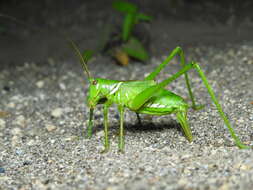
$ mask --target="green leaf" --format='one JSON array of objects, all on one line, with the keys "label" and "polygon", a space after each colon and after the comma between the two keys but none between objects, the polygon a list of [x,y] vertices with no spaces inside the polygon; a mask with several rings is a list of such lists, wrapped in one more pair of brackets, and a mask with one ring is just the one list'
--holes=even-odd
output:
[{"label": "green leaf", "polygon": [[142,61],[146,61],[149,57],[149,56],[146,50],[139,40],[133,37],[131,37],[128,42],[123,45],[122,47],[123,51],[125,51],[129,56],[137,59]]},{"label": "green leaf", "polygon": [[124,19],[123,27],[122,32],[122,39],[123,41],[127,41],[131,35],[131,31],[133,30],[135,19],[135,14],[127,14]]},{"label": "green leaf", "polygon": [[110,39],[110,38],[112,31],[113,26],[109,23],[106,23],[101,31],[99,36],[98,39],[98,43],[96,49],[97,52],[103,51],[108,43],[109,43]]},{"label": "green leaf", "polygon": [[151,16],[149,16],[143,13],[138,13],[136,17],[137,20],[140,21],[150,21],[154,18]]},{"label": "green leaf", "polygon": [[86,63],[91,59],[94,54],[94,51],[92,50],[85,50],[82,55],[83,58]]},{"label": "green leaf", "polygon": [[118,11],[124,13],[128,14],[129,13],[133,13],[137,12],[137,6],[135,4],[124,1],[118,0],[120,1],[114,1],[112,5],[113,8]]}]

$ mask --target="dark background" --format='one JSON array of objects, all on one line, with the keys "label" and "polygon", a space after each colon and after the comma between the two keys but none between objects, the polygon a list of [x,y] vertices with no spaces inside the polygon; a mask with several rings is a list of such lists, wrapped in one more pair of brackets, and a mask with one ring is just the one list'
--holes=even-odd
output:
[{"label": "dark background", "polygon": [[[103,25],[107,20],[110,15],[116,15],[116,21],[120,22],[120,15],[115,12],[111,7],[112,0],[94,0],[90,1],[78,0],[73,1],[63,0],[47,0],[41,1],[27,0],[23,1],[17,0],[0,0],[0,14],[14,17],[18,20],[11,18],[0,17],[0,64],[22,64],[25,62],[42,62],[51,57],[58,59],[68,59],[72,53],[60,33],[64,33],[79,44],[81,48],[95,48]],[[222,1],[216,0],[166,0],[131,0],[139,6],[141,10],[147,14],[152,15],[154,19],[147,28],[151,36],[151,55],[158,56],[163,54],[178,45],[182,46],[186,48],[198,44],[208,44],[221,46],[227,43],[238,43],[253,39],[253,2],[250,0],[226,0]]]}]

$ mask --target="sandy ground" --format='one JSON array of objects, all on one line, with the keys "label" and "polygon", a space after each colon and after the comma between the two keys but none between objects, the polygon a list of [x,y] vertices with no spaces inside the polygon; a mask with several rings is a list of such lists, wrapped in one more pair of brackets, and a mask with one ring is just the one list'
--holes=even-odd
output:
[{"label": "sandy ground", "polygon": [[[126,145],[124,154],[117,152],[119,118],[116,107],[110,108],[110,138],[111,148],[109,152],[104,154],[99,153],[103,150],[103,119],[100,106],[96,111],[94,136],[90,139],[85,139],[84,135],[88,116],[88,110],[85,104],[85,96],[88,85],[77,62],[55,62],[51,60],[42,64],[26,64],[9,68],[5,67],[0,73],[1,99],[0,103],[1,111],[9,112],[8,116],[0,118],[0,189],[130,189],[242,189],[251,189],[253,184],[253,155],[252,150],[241,150],[236,147],[210,99],[203,84],[196,72],[191,72],[190,76],[194,87],[194,91],[199,103],[205,104],[205,109],[198,111],[189,110],[188,118],[193,132],[194,140],[191,144],[185,139],[173,115],[149,118],[144,115],[141,116],[144,123],[142,127],[138,125],[135,114],[127,110],[125,116],[125,139]],[[253,74],[253,44],[248,43],[236,46],[227,45],[222,48],[207,46],[186,49],[187,57],[199,61],[231,122],[243,142],[252,145],[253,123],[252,86]],[[133,63],[127,67],[121,67],[112,63],[106,65],[98,64],[107,58],[98,56],[89,63],[91,73],[98,77],[124,80],[129,79],[141,79],[158,65],[165,57],[153,57],[148,65]],[[188,100],[183,77],[181,77],[167,88],[181,95]],[[158,78],[158,82],[176,71],[180,68],[175,59]]]}]

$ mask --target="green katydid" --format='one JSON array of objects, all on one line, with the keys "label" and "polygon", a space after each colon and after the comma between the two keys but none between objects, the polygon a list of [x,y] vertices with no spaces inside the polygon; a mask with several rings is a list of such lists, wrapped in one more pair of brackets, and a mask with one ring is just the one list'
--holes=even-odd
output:
[{"label": "green katydid", "polygon": [[[119,142],[118,145],[119,151],[124,151],[124,129],[123,127],[125,107],[136,113],[139,120],[139,114],[161,115],[176,114],[177,119],[183,130],[185,136],[190,143],[192,140],[192,133],[187,120],[187,113],[190,106],[185,101],[183,98],[163,88],[183,74],[185,77],[186,84],[192,104],[192,109],[199,109],[203,106],[196,105],[194,97],[191,88],[187,73],[189,70],[194,69],[198,72],[212,100],[229,131],[231,136],[238,147],[243,149],[252,147],[243,144],[237,136],[226,115],[225,114],[205,76],[198,63],[192,61],[186,65],[184,54],[180,47],[176,47],[164,61],[152,72],[143,80],[129,81],[112,80],[99,78],[92,78],[90,74],[86,63],[87,61],[82,56],[74,42],[70,40],[71,44],[75,50],[79,58],[84,71],[88,78],[90,84],[87,99],[87,103],[90,110],[88,127],[87,130],[87,137],[92,137],[93,119],[93,113],[97,104],[103,104],[104,124],[104,147],[106,152],[109,148],[108,127],[108,109],[113,104],[117,104],[119,109],[120,117]],[[160,72],[176,55],[179,55],[182,69],[170,77],[159,83],[155,82],[155,78]]]}]

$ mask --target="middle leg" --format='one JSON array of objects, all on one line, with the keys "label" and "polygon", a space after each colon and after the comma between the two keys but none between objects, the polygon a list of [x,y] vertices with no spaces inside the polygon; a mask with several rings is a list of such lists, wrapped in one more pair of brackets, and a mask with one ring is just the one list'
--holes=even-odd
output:
[{"label": "middle leg", "polygon": [[123,129],[124,125],[123,127],[124,121],[124,106],[119,106],[120,118],[120,124],[119,137],[119,141],[118,148],[119,146],[119,151],[122,152],[124,151],[124,127]]},{"label": "middle leg", "polygon": [[109,149],[109,145],[110,147],[109,143],[108,132],[108,113],[109,107],[106,103],[104,106],[103,113],[104,111],[104,151],[102,152],[107,152]]}]

